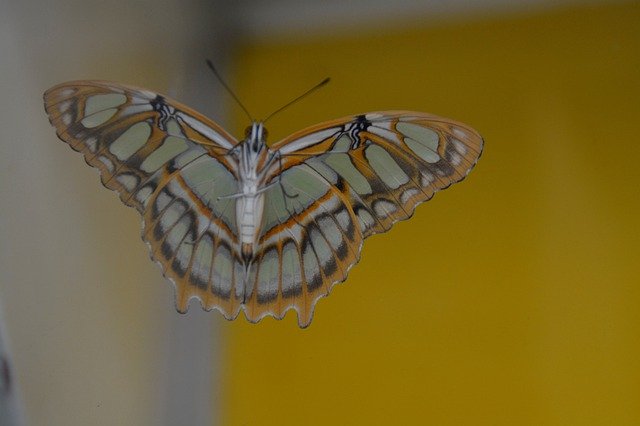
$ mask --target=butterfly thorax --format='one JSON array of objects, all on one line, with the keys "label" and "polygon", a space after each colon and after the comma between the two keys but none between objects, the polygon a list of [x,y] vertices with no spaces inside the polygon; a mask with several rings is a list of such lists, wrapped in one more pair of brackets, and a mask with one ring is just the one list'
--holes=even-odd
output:
[{"label": "butterfly thorax", "polygon": [[266,132],[261,122],[255,122],[247,130],[247,137],[232,150],[237,162],[239,178],[238,199],[236,203],[236,222],[238,226],[243,258],[246,266],[252,262],[261,226],[264,207],[264,192],[267,187],[265,183],[266,173],[275,158],[274,153],[268,149],[265,141]]}]

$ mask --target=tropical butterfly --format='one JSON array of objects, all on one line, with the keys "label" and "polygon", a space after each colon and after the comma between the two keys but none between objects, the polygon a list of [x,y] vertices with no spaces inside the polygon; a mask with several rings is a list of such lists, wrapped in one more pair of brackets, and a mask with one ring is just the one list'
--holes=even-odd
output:
[{"label": "tropical butterfly", "polygon": [[255,323],[269,314],[280,320],[290,308],[297,310],[299,327],[309,326],[317,299],[328,295],[334,285],[345,280],[351,267],[358,262],[364,238],[389,230],[395,222],[411,217],[417,204],[429,200],[435,192],[463,179],[475,165],[483,149],[483,138],[469,126],[430,114],[404,111],[383,111],[351,116],[315,125],[268,146],[263,122],[253,121],[240,142],[214,122],[182,104],[148,90],[105,81],[76,81],[56,85],[44,94],[45,108],[59,138],[84,155],[86,162],[99,169],[103,185],[117,192],[124,203],[137,209],[142,216],[142,237],[149,247],[151,258],[161,265],[164,275],[175,284],[177,311],[186,312],[191,298],[198,298],[205,310],[217,309],[230,321],[243,309],[248,320]]}]

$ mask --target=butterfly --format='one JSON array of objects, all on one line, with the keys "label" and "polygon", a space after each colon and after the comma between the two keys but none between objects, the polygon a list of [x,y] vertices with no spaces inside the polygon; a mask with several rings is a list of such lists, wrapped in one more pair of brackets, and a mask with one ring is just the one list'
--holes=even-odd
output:
[{"label": "butterfly", "polygon": [[281,320],[289,309],[296,309],[300,328],[310,325],[317,300],[329,294],[334,285],[345,280],[351,267],[358,262],[364,238],[389,230],[395,222],[409,218],[418,204],[430,199],[434,193],[464,179],[476,163],[483,149],[483,139],[473,128],[461,123],[422,112],[396,111],[372,112],[329,121],[304,129],[272,145],[266,145],[267,132],[262,121],[253,121],[242,140],[237,140],[216,123],[188,107],[152,91],[105,81],[72,81],[55,86],[44,93],[45,110],[59,138],[84,155],[86,162],[99,170],[103,185],[117,192],[123,203],[138,210],[142,217],[142,237],[149,247],[151,258],[161,265],[164,274],[175,286],[177,311],[186,313],[191,298],[199,299],[204,310],[218,309],[227,320],[235,319],[242,309],[250,323],[269,315]]}]

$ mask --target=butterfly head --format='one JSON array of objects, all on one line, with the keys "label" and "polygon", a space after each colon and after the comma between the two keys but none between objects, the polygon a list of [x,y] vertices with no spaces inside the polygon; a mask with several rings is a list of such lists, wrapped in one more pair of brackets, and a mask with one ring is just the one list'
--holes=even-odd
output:
[{"label": "butterfly head", "polygon": [[250,151],[257,154],[266,146],[266,138],[268,133],[262,122],[257,121],[252,123],[252,125],[246,128],[245,133],[245,142],[248,146]]}]

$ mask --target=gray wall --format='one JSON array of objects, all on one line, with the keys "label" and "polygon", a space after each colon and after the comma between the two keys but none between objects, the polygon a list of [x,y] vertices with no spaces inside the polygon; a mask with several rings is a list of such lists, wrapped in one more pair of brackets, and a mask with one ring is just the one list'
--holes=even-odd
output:
[{"label": "gray wall", "polygon": [[[204,65],[204,57],[213,57],[224,70],[233,38],[216,2],[185,2],[176,0],[91,2],[64,0],[27,2],[0,0],[0,146],[0,302],[6,341],[14,369],[14,397],[3,401],[24,410],[29,425],[211,424],[216,417],[217,331],[218,315],[204,313],[195,305],[185,317],[173,309],[173,290],[150,260],[140,237],[140,221],[137,212],[122,205],[115,195],[101,186],[96,172],[85,165],[80,155],[58,140],[43,111],[42,92],[54,84],[73,79],[106,79],[130,83],[166,93],[225,123],[218,86]],[[12,424],[7,410],[0,411],[0,423]]]}]

